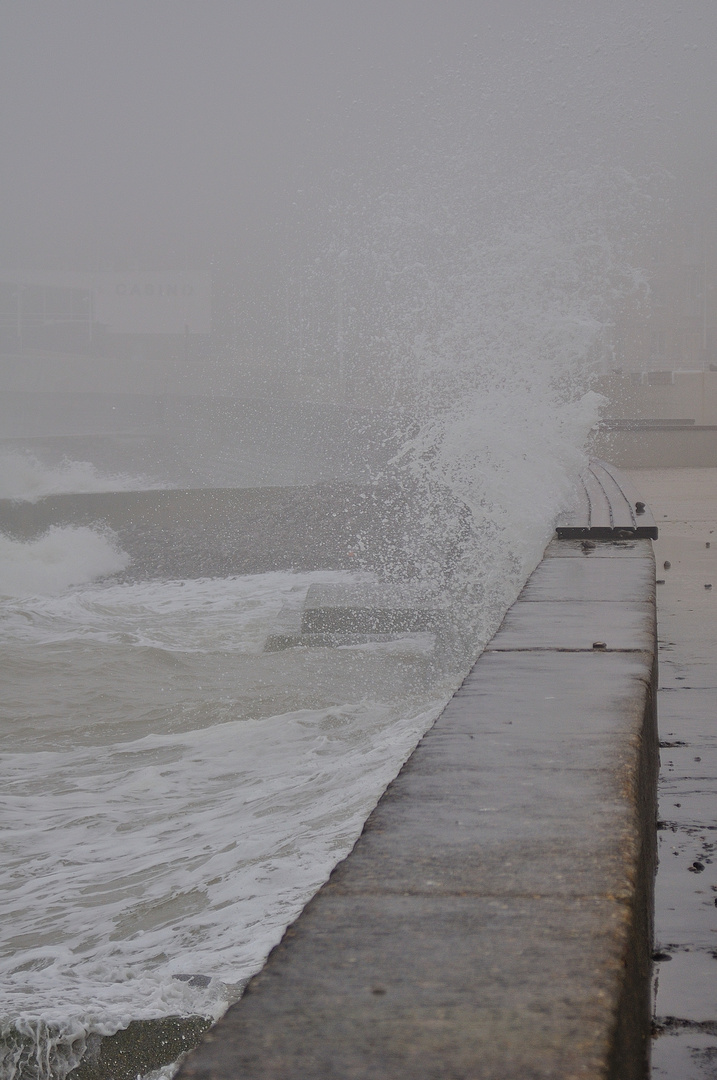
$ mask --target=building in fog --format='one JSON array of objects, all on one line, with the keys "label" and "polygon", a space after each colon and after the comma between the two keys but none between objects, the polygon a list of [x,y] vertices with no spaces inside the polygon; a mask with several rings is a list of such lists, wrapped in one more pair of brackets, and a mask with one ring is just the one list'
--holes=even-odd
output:
[{"label": "building in fog", "polygon": [[671,226],[662,230],[636,255],[635,262],[642,267],[644,278],[642,297],[626,307],[616,321],[612,370],[594,385],[608,400],[590,451],[619,465],[633,467],[717,465],[717,219],[710,213],[674,215]]},{"label": "building in fog", "polygon": [[123,273],[0,273],[0,352],[4,354],[58,354],[155,361],[188,359],[206,350],[211,330],[212,314],[210,277],[207,273],[134,271]]},{"label": "building in fog", "polygon": [[616,322],[614,346],[615,367],[636,374],[641,373],[647,382],[667,378],[675,371],[700,371],[717,370],[717,223],[713,216],[705,214],[698,217],[684,217],[645,245],[635,258],[644,271],[646,287],[640,302],[627,306]]}]

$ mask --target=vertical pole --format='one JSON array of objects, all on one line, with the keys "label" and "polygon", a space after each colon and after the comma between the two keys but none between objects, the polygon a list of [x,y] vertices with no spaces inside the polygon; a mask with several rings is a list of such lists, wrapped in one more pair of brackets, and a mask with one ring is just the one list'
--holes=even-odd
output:
[{"label": "vertical pole", "polygon": [[90,278],[89,300],[88,323],[88,346],[91,353],[93,345],[94,304],[94,278]]},{"label": "vertical pole", "polygon": [[708,314],[707,295],[708,291],[707,276],[707,241],[705,233],[703,233],[703,291],[703,341],[702,341],[704,360],[705,366],[707,363],[708,323]]},{"label": "vertical pole", "polygon": [[23,287],[18,280],[17,289],[17,334],[19,349],[21,353],[23,350],[23,324],[22,295]]},{"label": "vertical pole", "polygon": [[338,381],[339,397],[342,402],[344,398],[344,288],[342,275],[340,273],[337,277],[338,303],[337,330],[338,373]]}]

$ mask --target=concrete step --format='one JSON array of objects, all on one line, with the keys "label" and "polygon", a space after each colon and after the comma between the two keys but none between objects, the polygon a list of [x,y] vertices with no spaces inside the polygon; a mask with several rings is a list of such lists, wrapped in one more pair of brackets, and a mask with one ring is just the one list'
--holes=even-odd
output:
[{"label": "concrete step", "polygon": [[298,646],[334,647],[340,645],[391,641],[406,635],[420,633],[437,634],[447,626],[449,612],[447,597],[436,588],[424,585],[385,583],[365,583],[352,585],[315,583],[310,586],[301,610],[285,606],[265,644],[265,652]]}]

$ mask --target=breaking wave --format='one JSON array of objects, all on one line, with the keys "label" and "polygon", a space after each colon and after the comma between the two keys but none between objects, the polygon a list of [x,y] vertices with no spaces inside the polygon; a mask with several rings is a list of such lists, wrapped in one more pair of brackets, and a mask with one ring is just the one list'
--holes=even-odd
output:
[{"label": "breaking wave", "polygon": [[129,557],[118,548],[110,532],[100,532],[88,527],[66,527],[54,526],[36,540],[21,542],[0,534],[0,595],[4,597],[62,593],[70,587],[79,585],[120,572],[129,565]]},{"label": "breaking wave", "polygon": [[48,495],[71,493],[119,491],[130,491],[155,486],[146,479],[122,474],[108,474],[100,472],[91,462],[73,460],[66,458],[55,464],[42,463],[35,455],[28,451],[14,450],[0,453],[0,499],[34,502]]}]

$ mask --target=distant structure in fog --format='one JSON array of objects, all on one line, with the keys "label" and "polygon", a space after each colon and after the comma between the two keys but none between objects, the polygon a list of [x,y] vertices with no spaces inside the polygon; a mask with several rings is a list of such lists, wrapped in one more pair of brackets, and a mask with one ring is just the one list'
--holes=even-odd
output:
[{"label": "distant structure in fog", "polygon": [[636,263],[641,264],[649,290],[643,303],[625,309],[615,324],[613,369],[594,385],[609,400],[591,444],[591,452],[622,467],[676,467],[717,466],[717,218],[712,214],[675,215],[671,228],[665,229],[637,254]]},{"label": "distant structure in fog", "polygon": [[89,355],[139,361],[184,360],[207,344],[212,326],[211,282],[208,273],[131,271],[123,273],[0,273],[0,352],[7,354],[50,354]]},{"label": "distant structure in fog", "polygon": [[652,383],[671,378],[671,373],[677,370],[700,371],[717,370],[717,222],[712,215],[696,217],[683,217],[674,221],[671,228],[649,242],[637,256],[643,267],[649,287],[649,295],[642,309],[631,308],[618,318],[615,330],[615,365]]}]

